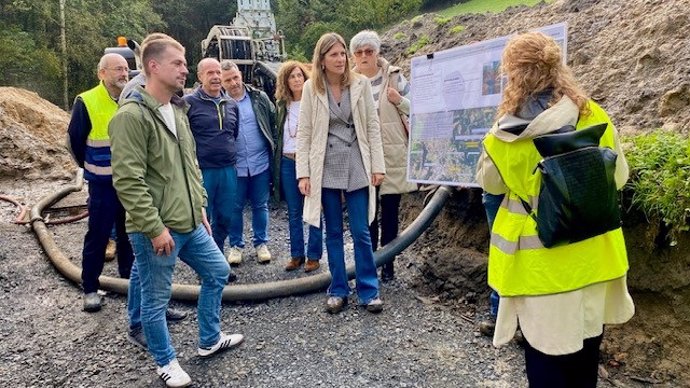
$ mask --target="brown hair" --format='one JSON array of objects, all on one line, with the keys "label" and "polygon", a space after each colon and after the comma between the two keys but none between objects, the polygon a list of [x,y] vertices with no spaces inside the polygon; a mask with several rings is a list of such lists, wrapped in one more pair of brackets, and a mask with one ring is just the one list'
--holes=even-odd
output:
[{"label": "brown hair", "polygon": [[553,96],[549,106],[557,102],[564,96],[569,97],[578,107],[581,114],[588,114],[589,110],[587,106],[588,97],[576,81],[570,68],[564,64],[560,48],[554,39],[540,32],[530,32],[514,36],[507,44],[502,55],[501,72],[508,76],[508,82],[504,91],[498,110],[498,115],[509,114],[516,114],[529,97],[548,88],[553,88]]},{"label": "brown hair", "polygon": [[299,68],[303,75],[305,81],[309,78],[309,74],[303,63],[292,60],[282,64],[278,73],[276,87],[275,97],[277,101],[282,100],[288,102],[294,98],[288,84],[289,77],[295,68]]},{"label": "brown hair", "polygon": [[185,53],[184,47],[174,39],[170,38],[148,39],[148,37],[143,40],[145,41],[149,41],[142,46],[142,56],[143,68],[146,75],[149,76],[148,64],[151,59],[160,60],[163,53],[168,47],[173,47]]},{"label": "brown hair", "polygon": [[350,86],[352,79],[356,77],[352,71],[350,66],[348,49],[344,39],[338,34],[334,32],[328,32],[330,33],[323,34],[317,42],[314,50],[312,64],[312,83],[315,90],[321,94],[325,94],[325,71],[323,67],[323,60],[327,52],[331,50],[332,47],[338,43],[342,45],[348,55],[346,55],[345,71],[341,79],[341,86]]}]

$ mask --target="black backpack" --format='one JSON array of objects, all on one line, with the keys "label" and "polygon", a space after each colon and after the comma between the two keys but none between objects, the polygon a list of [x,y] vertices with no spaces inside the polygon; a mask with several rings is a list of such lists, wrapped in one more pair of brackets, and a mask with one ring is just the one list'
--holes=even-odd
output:
[{"label": "black backpack", "polygon": [[607,122],[584,129],[575,131],[575,127],[567,126],[556,131],[533,139],[534,144],[543,158],[536,167],[542,175],[537,209],[534,213],[528,203],[523,201],[523,205],[529,214],[535,219],[539,238],[544,246],[548,248],[580,241],[602,234],[620,227],[621,223],[618,193],[614,177],[617,155],[612,149],[599,146],[599,142],[607,127]]}]

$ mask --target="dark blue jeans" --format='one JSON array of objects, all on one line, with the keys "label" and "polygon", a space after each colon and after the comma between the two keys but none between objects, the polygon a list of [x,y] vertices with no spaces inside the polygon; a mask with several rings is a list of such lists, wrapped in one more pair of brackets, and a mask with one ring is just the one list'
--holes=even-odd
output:
[{"label": "dark blue jeans", "polygon": [[82,281],[84,292],[89,293],[96,292],[99,287],[99,278],[103,269],[105,258],[105,250],[112,231],[113,225],[115,225],[116,234],[118,265],[119,275],[123,278],[129,278],[132,265],[134,258],[131,246],[125,230],[125,211],[117,197],[116,192],[111,182],[90,182],[88,186],[89,192],[88,209],[89,213],[88,228],[84,241],[82,267]]},{"label": "dark blue jeans", "polygon": [[268,169],[257,175],[249,177],[237,177],[237,194],[234,202],[229,239],[230,245],[242,248],[245,246],[243,235],[243,209],[248,199],[252,209],[253,246],[255,247],[268,242],[268,224],[269,220],[268,203],[269,197],[271,176],[270,169]]},{"label": "dark blue jeans", "polygon": [[[494,222],[501,203],[503,201],[504,195],[496,195],[485,192],[483,194],[482,201],[485,207],[487,217],[487,221],[489,228],[489,232],[491,233]],[[495,318],[498,312],[499,302],[500,299],[496,291],[492,290],[490,297],[490,312],[491,316]]]},{"label": "dark blue jeans", "polygon": [[236,196],[237,180],[237,173],[234,165],[220,168],[206,168],[201,170],[203,177],[203,184],[208,196],[207,215],[209,221],[212,228],[213,239],[221,252],[223,252],[225,241],[229,235],[232,217],[234,201]]},{"label": "dark blue jeans", "polygon": [[[282,156],[280,171],[280,179],[282,188],[284,193],[288,208],[289,227],[290,237],[290,249],[292,258],[301,258],[305,257],[305,250],[303,226],[303,212],[304,196],[300,193],[296,176],[296,164],[294,160]],[[310,225],[306,256],[310,260],[318,260],[322,257],[323,247],[323,233],[321,229]]]},{"label": "dark blue jeans", "polygon": [[359,302],[363,304],[367,304],[379,296],[379,286],[368,226],[368,187],[350,192],[334,189],[322,188],[322,203],[326,233],[326,243],[329,267],[332,279],[328,291],[329,295],[340,297],[347,297],[350,292],[347,276],[344,253],[344,244],[343,213],[341,199],[341,194],[344,193],[347,206],[350,230],[354,245],[355,272],[356,286]]}]

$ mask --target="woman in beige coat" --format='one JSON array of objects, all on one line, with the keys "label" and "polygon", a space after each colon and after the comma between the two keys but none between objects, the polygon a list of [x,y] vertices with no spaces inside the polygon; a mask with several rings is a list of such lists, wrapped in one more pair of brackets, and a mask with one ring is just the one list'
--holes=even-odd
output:
[{"label": "woman in beige coat", "polygon": [[[377,191],[377,214],[380,206],[381,214],[381,246],[385,246],[397,237],[399,228],[399,208],[402,194],[417,190],[417,185],[407,181],[408,132],[403,122],[410,113],[410,102],[408,98],[410,87],[400,68],[390,65],[383,57],[379,56],[381,44],[380,38],[375,31],[365,30],[356,34],[350,41],[350,49],[354,57],[355,66],[354,71],[367,77],[371,82],[374,101],[378,109],[386,170],[385,179]],[[376,251],[378,246],[379,224],[378,213],[369,228],[372,241],[373,250]],[[381,280],[385,282],[394,279],[394,260],[382,265]]]},{"label": "woman in beige coat", "polygon": [[373,219],[375,210],[375,189],[384,179],[385,169],[379,124],[369,81],[351,71],[344,39],[335,32],[322,35],[314,49],[312,77],[304,85],[300,113],[300,126],[297,136],[296,170],[300,190],[305,197],[304,210],[304,220],[311,225],[320,226],[320,212],[323,207],[329,267],[332,276],[326,308],[329,313],[338,313],[345,307],[350,292],[344,258],[342,195],[347,203],[350,228],[354,244],[356,273],[356,287],[360,304],[365,305],[368,311],[375,313],[382,311],[384,305],[379,297],[379,287],[368,226]]}]

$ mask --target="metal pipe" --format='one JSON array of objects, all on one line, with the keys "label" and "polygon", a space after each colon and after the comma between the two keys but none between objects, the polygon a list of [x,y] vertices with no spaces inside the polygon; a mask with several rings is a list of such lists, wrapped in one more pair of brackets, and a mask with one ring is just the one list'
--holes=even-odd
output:
[{"label": "metal pipe", "polygon": [[[224,302],[237,301],[257,301],[299,294],[311,293],[325,289],[330,284],[330,272],[325,272],[320,274],[294,279],[253,284],[236,284],[225,286],[222,296]],[[59,272],[75,283],[81,283],[81,269],[75,265],[66,257],[55,243],[41,216],[42,211],[47,207],[55,203],[71,192],[80,191],[83,185],[83,172],[79,173],[74,186],[67,187],[43,199],[32,208],[31,215],[32,227],[50,260]],[[377,266],[392,261],[394,257],[411,244],[427,229],[440,212],[452,192],[451,188],[442,185],[436,192],[432,198],[419,215],[397,238],[375,253],[375,261]],[[196,285],[172,284],[172,298],[177,300],[194,301],[198,298],[200,287]],[[123,294],[127,294],[128,280],[105,276],[101,276],[99,280],[101,289]],[[354,263],[347,267],[348,278],[352,279],[354,275]]]}]

